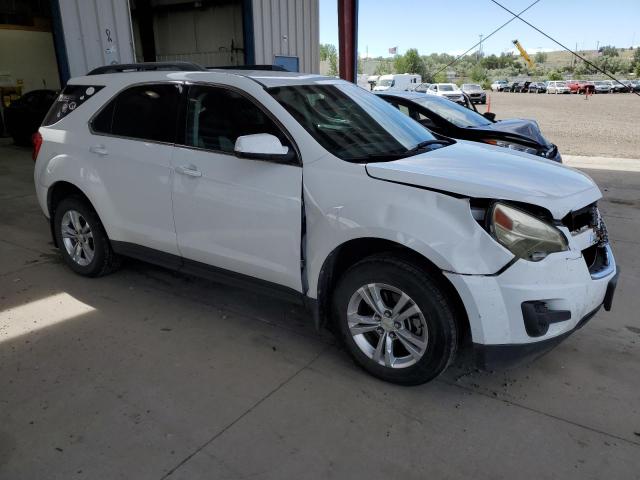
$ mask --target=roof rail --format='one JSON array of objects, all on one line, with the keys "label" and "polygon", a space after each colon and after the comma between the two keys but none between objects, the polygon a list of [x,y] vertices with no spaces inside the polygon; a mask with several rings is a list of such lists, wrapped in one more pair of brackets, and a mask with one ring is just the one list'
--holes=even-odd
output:
[{"label": "roof rail", "polygon": [[145,62],[144,63],[116,64],[97,67],[86,74],[88,75],[94,75],[114,73],[153,71],[206,71],[208,70],[201,65],[189,62]]},{"label": "roof rail", "polygon": [[250,65],[235,65],[215,66],[211,66],[206,68],[210,70],[219,69],[244,70],[252,70],[275,71],[288,71],[281,66],[277,65],[262,64],[254,65],[248,64]]}]

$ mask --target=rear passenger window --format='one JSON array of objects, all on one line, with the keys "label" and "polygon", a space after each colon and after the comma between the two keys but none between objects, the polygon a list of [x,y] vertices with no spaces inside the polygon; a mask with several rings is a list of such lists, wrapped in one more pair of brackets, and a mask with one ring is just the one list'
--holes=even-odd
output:
[{"label": "rear passenger window", "polygon": [[237,92],[217,87],[210,87],[192,86],[189,92],[185,137],[186,145],[205,149],[233,153],[236,140],[239,136],[263,133],[272,134],[279,138],[282,144],[291,148],[290,142],[278,126],[269,118],[267,114],[251,101]]},{"label": "rear passenger window", "polygon": [[77,108],[92,97],[96,93],[105,86],[93,85],[74,85],[68,84],[59,95],[49,110],[42,124],[44,126],[50,126],[67,116]]},{"label": "rear passenger window", "polygon": [[181,85],[175,84],[151,84],[132,87],[122,92],[108,104],[102,110],[92,121],[92,128],[94,132],[136,139],[174,143],[176,130],[178,107]]}]

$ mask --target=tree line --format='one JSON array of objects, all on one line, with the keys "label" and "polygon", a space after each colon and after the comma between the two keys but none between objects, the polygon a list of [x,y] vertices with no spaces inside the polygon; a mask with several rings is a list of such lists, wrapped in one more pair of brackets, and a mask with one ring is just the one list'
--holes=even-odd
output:
[{"label": "tree line", "polygon": [[[598,73],[593,67],[576,58],[562,67],[547,66],[548,54],[540,51],[534,55],[535,67],[531,70],[519,56],[509,53],[485,55],[474,53],[466,55],[452,63],[457,58],[452,55],[444,53],[435,53],[428,55],[420,55],[417,49],[411,48],[403,54],[392,57],[379,57],[365,60],[361,58],[358,61],[358,73],[365,71],[365,62],[375,62],[374,75],[382,75],[392,73],[416,73],[421,75],[423,81],[431,83],[446,82],[450,73],[456,78],[464,78],[487,86],[494,79],[527,75],[538,78],[546,78],[550,80],[559,80],[568,75],[578,79],[584,76],[593,75]],[[640,79],[640,48],[636,48],[631,60],[620,58],[619,49],[612,46],[603,46],[598,51],[597,57],[588,59],[593,63],[610,74],[622,74],[633,73]],[[328,75],[338,75],[338,57],[336,47],[330,44],[321,44],[320,49],[320,59],[329,63]]]}]

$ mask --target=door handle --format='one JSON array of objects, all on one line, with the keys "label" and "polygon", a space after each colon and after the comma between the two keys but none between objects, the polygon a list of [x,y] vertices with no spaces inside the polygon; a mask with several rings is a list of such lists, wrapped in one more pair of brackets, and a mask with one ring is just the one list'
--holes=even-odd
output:
[{"label": "door handle", "polygon": [[188,166],[179,166],[175,168],[176,172],[181,174],[193,177],[201,177],[203,173],[194,166],[190,165]]},{"label": "door handle", "polygon": [[103,156],[108,154],[108,151],[104,145],[94,145],[89,148],[90,152]]}]

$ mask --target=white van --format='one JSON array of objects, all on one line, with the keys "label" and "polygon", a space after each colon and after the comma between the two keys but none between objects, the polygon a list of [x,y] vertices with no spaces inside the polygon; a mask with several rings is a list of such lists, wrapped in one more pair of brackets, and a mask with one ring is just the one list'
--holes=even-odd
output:
[{"label": "white van", "polygon": [[422,83],[422,77],[418,74],[395,74],[381,75],[378,79],[376,85],[373,90],[376,91],[399,90],[405,90],[410,86]]}]

